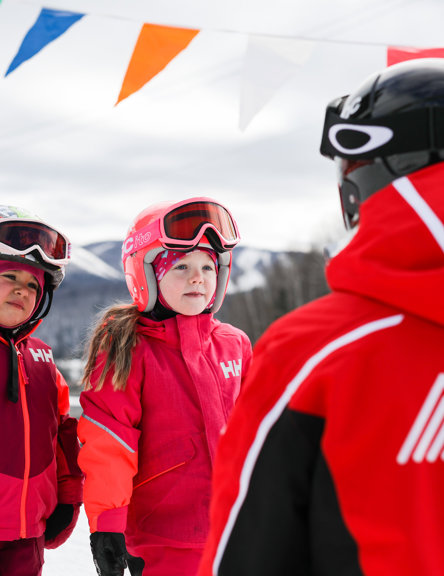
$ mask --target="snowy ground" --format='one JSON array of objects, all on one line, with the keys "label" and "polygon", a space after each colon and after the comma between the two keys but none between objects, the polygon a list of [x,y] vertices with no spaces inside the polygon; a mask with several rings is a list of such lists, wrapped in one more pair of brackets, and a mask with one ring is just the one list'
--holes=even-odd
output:
[{"label": "snowy ground", "polygon": [[[78,522],[73,533],[66,543],[57,549],[53,550],[45,550],[45,562],[43,570],[43,576],[97,576],[95,568],[93,564],[89,543],[89,529],[84,507],[82,506]],[[79,417],[81,410],[78,399],[78,397],[71,396],[70,400],[71,408],[71,414],[76,417]]]},{"label": "snowy ground", "polygon": [[89,545],[89,529],[86,516],[82,506],[77,525],[73,533],[66,543],[57,549],[53,550],[45,550],[45,563],[43,569],[43,576],[98,576],[92,561],[92,556]]}]

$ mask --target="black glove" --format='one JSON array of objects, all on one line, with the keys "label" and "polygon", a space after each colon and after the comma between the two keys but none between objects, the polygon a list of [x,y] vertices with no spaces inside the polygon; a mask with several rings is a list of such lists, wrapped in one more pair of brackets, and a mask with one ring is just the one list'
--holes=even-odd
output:
[{"label": "black glove", "polygon": [[127,566],[126,558],[127,554],[124,535],[122,533],[110,532],[94,532],[90,537],[90,541],[92,553],[97,572],[99,576],[123,576],[124,570]]},{"label": "black glove", "polygon": [[46,542],[52,540],[68,527],[73,520],[74,508],[73,504],[57,504],[57,505],[54,511],[49,517],[46,522],[45,537]]}]

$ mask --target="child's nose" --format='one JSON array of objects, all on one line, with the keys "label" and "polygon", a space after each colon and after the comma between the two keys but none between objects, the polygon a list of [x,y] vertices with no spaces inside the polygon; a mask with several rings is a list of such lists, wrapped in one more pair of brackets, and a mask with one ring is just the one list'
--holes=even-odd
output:
[{"label": "child's nose", "polygon": [[16,281],[16,283],[14,287],[14,291],[17,292],[21,293],[25,293],[29,292],[29,288],[28,288],[27,284],[19,281]]},{"label": "child's nose", "polygon": [[201,270],[200,269],[196,269],[192,271],[191,280],[193,282],[198,282],[203,280],[203,275]]}]

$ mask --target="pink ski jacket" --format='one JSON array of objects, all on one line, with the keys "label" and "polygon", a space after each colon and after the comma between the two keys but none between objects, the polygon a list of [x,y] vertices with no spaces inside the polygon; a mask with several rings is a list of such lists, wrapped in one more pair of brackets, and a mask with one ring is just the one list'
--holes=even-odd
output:
[{"label": "pink ski jacket", "polygon": [[[14,341],[18,359],[18,402],[13,402],[7,398],[7,385],[11,364],[11,351],[9,342],[0,335],[0,436],[1,440],[0,463],[0,542],[41,536],[45,530],[46,522],[58,503],[79,505],[82,501],[83,476],[77,464],[78,445],[77,436],[77,420],[69,416],[69,388],[54,363],[51,348],[39,339],[23,334]],[[69,534],[64,532],[63,538],[46,544],[52,547],[60,545]]]},{"label": "pink ski jacket", "polygon": [[[84,411],[79,423],[79,438],[82,446],[78,463],[86,474],[85,491],[85,508],[92,531],[125,532],[128,550],[133,555],[147,558],[151,547],[161,547],[202,549],[207,535],[212,464],[218,440],[240,390],[241,382],[250,364],[251,346],[246,334],[230,325],[221,323],[208,313],[196,316],[177,316],[160,322],[145,318],[140,319],[138,330],[138,342],[133,352],[132,367],[125,391],[113,391],[110,373],[102,389],[82,392],[80,401]],[[92,379],[93,386],[99,375],[103,358],[98,358],[96,373]],[[165,566],[164,574],[173,574],[172,567]],[[185,565],[181,574],[188,573]]]},{"label": "pink ski jacket", "polygon": [[285,575],[318,576],[441,576],[444,572],[444,168],[443,162],[397,180],[362,203],[359,229],[351,241],[327,266],[327,277],[332,293],[289,314],[274,323],[256,345],[251,369],[219,445],[215,462],[210,532],[198,576],[254,576]]}]

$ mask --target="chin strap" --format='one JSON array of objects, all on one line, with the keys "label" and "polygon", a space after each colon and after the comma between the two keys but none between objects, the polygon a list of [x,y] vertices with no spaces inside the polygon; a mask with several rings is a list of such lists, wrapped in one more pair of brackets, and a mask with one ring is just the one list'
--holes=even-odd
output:
[{"label": "chin strap", "polygon": [[18,357],[16,348],[12,339],[8,334],[5,334],[10,346],[10,367],[7,386],[7,395],[9,400],[17,404],[18,400],[19,389],[18,382]]},{"label": "chin strap", "polygon": [[36,325],[41,319],[47,315],[51,307],[52,302],[53,290],[50,288],[47,292],[48,298],[43,297],[36,315],[32,320],[14,330],[3,329],[2,332],[9,344],[10,348],[10,367],[7,386],[7,395],[9,400],[17,404],[19,393],[18,370],[18,354],[14,343],[13,336],[17,337],[25,331],[27,331]]}]

